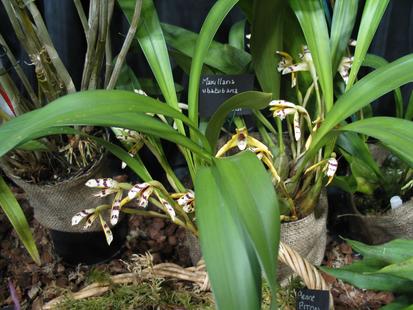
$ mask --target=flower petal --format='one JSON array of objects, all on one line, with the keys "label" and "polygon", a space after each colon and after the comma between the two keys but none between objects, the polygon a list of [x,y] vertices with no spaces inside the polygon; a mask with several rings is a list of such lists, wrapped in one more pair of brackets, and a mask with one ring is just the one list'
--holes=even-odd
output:
[{"label": "flower petal", "polygon": [[128,193],[128,198],[131,200],[137,197],[142,191],[151,186],[147,183],[137,183],[139,184],[135,184]]},{"label": "flower petal", "polygon": [[287,108],[296,108],[296,104],[283,100],[272,100],[269,104],[270,107]]},{"label": "flower petal", "polygon": [[110,188],[107,188],[103,189],[99,192],[96,194],[93,195],[96,197],[105,197],[112,194],[117,192],[117,190],[115,189]]},{"label": "flower petal", "polygon": [[98,179],[92,179],[88,180],[85,184],[87,187],[96,188],[118,188],[118,182],[110,178],[100,178]]},{"label": "flower petal", "polygon": [[110,221],[112,225],[116,225],[119,219],[120,210],[121,206],[122,196],[122,192],[118,192],[116,195],[114,200],[112,204],[111,215]]},{"label": "flower petal", "polygon": [[333,158],[329,158],[327,164],[327,168],[326,175],[330,177],[333,177],[337,171],[338,163],[336,159],[336,158],[331,157]]},{"label": "flower petal", "polygon": [[237,147],[242,151],[246,149],[247,145],[247,137],[243,132],[239,132],[237,138]]},{"label": "flower petal", "polygon": [[138,201],[138,206],[142,208],[146,208],[148,204],[148,200],[150,196],[153,192],[153,188],[150,186],[147,188],[142,192],[140,197]]},{"label": "flower petal", "polygon": [[170,205],[168,201],[160,197],[159,198],[159,199],[162,204],[166,209],[167,213],[169,214],[173,222],[175,220],[176,214],[174,208]]},{"label": "flower petal", "polygon": [[85,230],[91,227],[96,218],[97,218],[98,214],[99,213],[93,213],[87,220],[83,228]]},{"label": "flower petal", "polygon": [[106,240],[109,246],[112,243],[113,239],[113,235],[111,230],[107,224],[106,222],[101,215],[102,214],[99,214],[100,222],[106,238]]},{"label": "flower petal", "polygon": [[78,225],[81,221],[95,212],[95,209],[93,208],[89,209],[86,209],[79,212],[75,214],[72,218],[72,226]]}]

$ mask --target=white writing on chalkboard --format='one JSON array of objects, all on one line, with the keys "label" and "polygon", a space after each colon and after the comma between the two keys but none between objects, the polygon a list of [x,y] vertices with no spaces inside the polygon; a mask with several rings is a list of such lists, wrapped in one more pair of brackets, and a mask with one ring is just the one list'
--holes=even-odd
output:
[{"label": "white writing on chalkboard", "polygon": [[316,306],[309,305],[302,301],[300,301],[298,305],[298,309],[307,310],[320,310],[320,308]]},{"label": "white writing on chalkboard", "polygon": [[202,86],[201,91],[204,94],[238,94],[238,88],[234,79],[232,78],[219,77],[214,79],[209,77],[203,77],[201,82]]}]

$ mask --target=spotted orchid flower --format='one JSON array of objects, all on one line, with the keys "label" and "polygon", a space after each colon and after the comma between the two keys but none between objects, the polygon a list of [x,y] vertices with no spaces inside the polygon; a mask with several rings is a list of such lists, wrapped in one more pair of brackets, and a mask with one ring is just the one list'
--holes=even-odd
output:
[{"label": "spotted orchid flower", "polygon": [[247,147],[251,147],[258,148],[264,150],[268,150],[267,146],[262,143],[258,140],[248,135],[248,132],[246,128],[239,128],[241,129],[236,129],[236,134],[233,135],[230,140],[221,147],[218,151],[216,155],[216,157],[220,157],[230,150],[236,147],[241,151],[245,150]]},{"label": "spotted orchid flower", "polygon": [[295,141],[299,141],[301,137],[301,133],[300,114],[304,115],[309,120],[309,115],[305,108],[290,102],[283,100],[274,100],[269,103],[270,109],[273,113],[273,116],[281,119],[281,120],[285,119],[289,115],[294,115],[293,119],[294,135]]},{"label": "spotted orchid flower", "polygon": [[310,172],[318,167],[323,166],[322,171],[328,177],[328,181],[326,185],[327,186],[331,183],[334,177],[338,167],[338,162],[336,158],[336,155],[333,151],[330,158],[321,161],[309,167],[305,172],[306,173]]},{"label": "spotted orchid flower", "polygon": [[112,203],[111,216],[111,224],[116,225],[118,221],[121,207],[121,203],[123,191],[120,187],[118,182],[110,178],[103,178],[101,179],[91,179],[86,182],[86,186],[94,188],[98,188],[102,190],[94,196],[98,197],[105,197],[112,194],[116,194]]},{"label": "spotted orchid flower", "polygon": [[310,72],[314,80],[316,77],[316,73],[313,61],[312,56],[307,46],[303,46],[303,52],[299,54],[300,62],[295,64],[292,56],[285,52],[280,51],[276,51],[277,54],[281,56],[281,60],[278,65],[277,69],[282,75],[291,74],[291,88],[295,87],[297,83],[297,72],[302,71],[310,71]]},{"label": "spotted orchid flower", "polygon": [[142,208],[146,208],[148,204],[149,198],[153,192],[153,187],[148,183],[139,183],[141,184],[136,184],[129,190],[128,195],[129,200],[137,199],[138,201],[138,206]]},{"label": "spotted orchid flower", "polygon": [[89,228],[90,228],[97,218],[99,218],[102,229],[104,231],[108,245],[110,245],[113,240],[113,236],[112,232],[110,228],[107,224],[98,208],[91,208],[93,209],[89,209],[83,210],[75,214],[72,219],[72,226],[78,225],[79,224],[84,221],[85,221],[85,223],[83,227],[85,230]]},{"label": "spotted orchid flower", "polygon": [[183,210],[186,213],[193,213],[195,209],[195,197],[194,192],[190,190],[191,191],[189,191],[185,193],[176,193],[171,195],[171,196]]}]

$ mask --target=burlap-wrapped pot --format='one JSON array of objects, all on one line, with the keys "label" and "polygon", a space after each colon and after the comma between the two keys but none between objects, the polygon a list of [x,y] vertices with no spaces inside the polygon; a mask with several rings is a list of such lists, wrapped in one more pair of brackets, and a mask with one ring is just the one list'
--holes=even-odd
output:
[{"label": "burlap-wrapped pot", "polygon": [[[297,221],[284,223],[281,224],[281,241],[297,251],[302,257],[307,259],[312,265],[319,266],[323,259],[327,241],[327,231],[326,224],[328,209],[328,203],[326,193],[322,192],[319,199],[319,202],[313,213]],[[287,265],[280,264],[278,272],[280,282],[293,274],[292,270]]]},{"label": "burlap-wrapped pot", "polygon": [[[82,210],[96,207],[103,204],[111,204],[113,197],[100,198],[93,196],[100,190],[91,188],[85,186],[87,179],[113,176],[113,169],[108,169],[109,160],[105,154],[88,169],[63,181],[52,184],[39,185],[27,182],[14,175],[11,169],[3,162],[1,166],[9,178],[26,192],[28,201],[33,208],[36,220],[49,230],[51,239],[53,243],[55,252],[66,263],[76,265],[80,263],[91,264],[107,261],[119,253],[125,241],[128,230],[128,220],[121,218],[116,227],[111,227],[114,239],[110,246],[106,242],[99,220],[95,220],[94,224],[85,231],[82,224],[71,226],[71,220],[73,215]],[[104,217],[108,225],[110,225],[108,212]]]},{"label": "burlap-wrapped pot", "polygon": [[398,238],[403,239],[413,239],[413,200],[406,202],[401,206],[395,209],[390,210],[384,214],[380,215],[363,215],[358,212],[352,221],[353,225],[357,225],[360,231],[359,238],[362,241],[369,244],[382,244]]},{"label": "burlap-wrapped pot", "polygon": [[[98,198],[94,196],[99,190],[85,186],[86,181],[92,178],[108,177],[105,173],[105,156],[103,156],[84,172],[68,179],[57,183],[40,185],[28,182],[13,174],[12,170],[4,161],[1,166],[9,178],[17,185],[25,191],[28,200],[33,209],[36,220],[47,228],[63,232],[84,232],[82,225],[72,226],[71,219],[76,213],[85,209],[94,208],[103,204],[111,203],[110,197]],[[101,230],[100,226],[96,220],[91,228],[86,231],[96,231]]]},{"label": "burlap-wrapped pot", "polygon": [[[318,266],[320,265],[323,259],[327,241],[327,231],[326,224],[328,209],[328,205],[326,193],[324,191],[320,196],[319,202],[314,212],[304,218],[294,222],[282,223],[281,226],[281,241],[297,251],[302,257],[307,259],[312,264]],[[192,233],[187,232],[186,244],[188,247],[192,263],[195,265],[199,262],[202,257],[198,239]],[[281,280],[285,279],[293,273],[287,265],[279,264],[279,279]]]}]

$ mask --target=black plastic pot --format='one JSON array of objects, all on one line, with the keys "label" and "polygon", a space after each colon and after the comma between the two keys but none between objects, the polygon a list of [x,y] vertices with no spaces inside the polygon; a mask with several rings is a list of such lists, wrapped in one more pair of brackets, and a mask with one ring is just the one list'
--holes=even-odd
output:
[{"label": "black plastic pot", "polygon": [[103,231],[76,233],[53,230],[49,230],[54,247],[55,253],[66,263],[70,265],[84,264],[91,265],[99,263],[103,263],[112,259],[121,254],[122,249],[125,243],[128,232],[128,218],[125,217],[115,226],[112,229],[114,239],[110,246],[107,243]]}]

